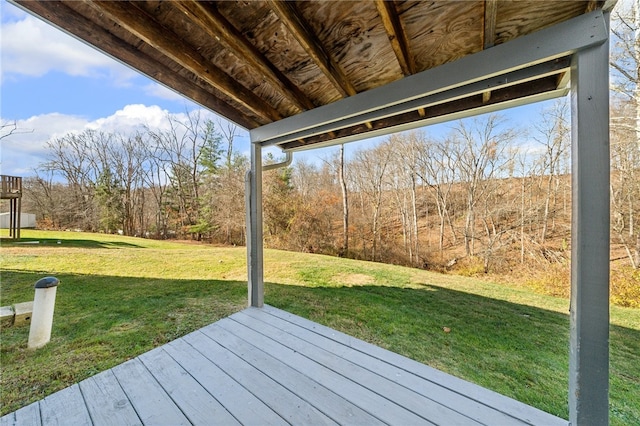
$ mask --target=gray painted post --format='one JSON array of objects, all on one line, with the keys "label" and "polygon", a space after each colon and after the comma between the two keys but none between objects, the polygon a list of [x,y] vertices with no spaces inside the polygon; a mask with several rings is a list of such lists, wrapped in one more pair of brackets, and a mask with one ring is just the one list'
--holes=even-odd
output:
[{"label": "gray painted post", "polygon": [[[570,335],[569,380],[569,419],[571,425],[608,425],[609,356],[609,289],[610,203],[609,192],[610,170],[609,135],[609,97],[608,70],[609,48],[607,42],[574,53],[571,71],[572,90],[571,95],[572,125],[572,241]],[[603,18],[608,28],[609,15],[605,14]]]},{"label": "gray painted post", "polygon": [[263,230],[262,207],[262,150],[260,144],[251,143],[251,170],[247,175],[247,247],[248,287],[248,305],[255,307],[262,307],[264,303],[263,258]]}]

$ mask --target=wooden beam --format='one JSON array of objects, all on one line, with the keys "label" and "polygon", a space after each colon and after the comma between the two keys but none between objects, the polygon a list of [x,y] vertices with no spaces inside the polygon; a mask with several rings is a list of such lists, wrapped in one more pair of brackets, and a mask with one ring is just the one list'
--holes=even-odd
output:
[{"label": "wooden beam", "polygon": [[314,34],[309,29],[309,25],[295,8],[294,4],[290,2],[278,0],[267,0],[272,10],[291,32],[304,49],[340,93],[344,96],[352,96],[357,93],[354,86],[348,79],[339,65],[332,58]]},{"label": "wooden beam", "polygon": [[495,44],[496,28],[497,13],[498,5],[497,0],[485,0],[484,4],[485,8],[484,13],[484,39],[483,48],[487,49],[491,47]]},{"label": "wooden beam", "polygon": [[311,100],[253,45],[221,14],[215,6],[209,6],[194,0],[177,1],[172,4],[192,21],[198,24],[204,32],[221,43],[237,57],[244,60],[255,69],[256,73],[263,76],[275,88],[301,111],[312,109],[316,107]]},{"label": "wooden beam", "polygon": [[92,1],[87,3],[101,13],[105,14],[130,33],[149,45],[168,58],[192,72],[235,101],[260,116],[275,122],[283,117],[278,111],[248,89],[240,84],[204,57],[194,48],[168,29],[164,28],[144,11],[138,8],[134,2],[114,1]]},{"label": "wooden beam", "polygon": [[97,48],[105,54],[133,67],[151,79],[172,88],[198,103],[215,111],[241,126],[250,129],[266,124],[266,120],[260,122],[231,106],[228,103],[196,83],[195,79],[188,79],[148,56],[110,32],[95,24],[82,14],[69,7],[79,5],[81,3],[54,1],[39,2],[31,1],[18,1],[19,6],[41,17],[56,26],[63,28],[71,28],[71,34],[80,40]]},{"label": "wooden beam", "polygon": [[416,73],[416,67],[415,62],[410,52],[408,39],[397,14],[394,1],[376,0],[375,3],[392,47],[402,71],[405,76],[411,75]]},{"label": "wooden beam", "polygon": [[596,0],[589,0],[585,9],[585,13],[588,13],[598,9],[600,1]]}]

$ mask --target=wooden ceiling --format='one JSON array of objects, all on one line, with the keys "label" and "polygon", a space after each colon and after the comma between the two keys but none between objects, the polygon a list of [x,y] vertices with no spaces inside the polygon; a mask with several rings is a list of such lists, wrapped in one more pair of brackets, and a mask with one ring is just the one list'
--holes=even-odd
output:
[{"label": "wooden ceiling", "polygon": [[[376,88],[567,20],[602,7],[601,1],[481,0],[459,1],[314,1],[286,2],[278,0],[256,1],[35,1],[13,0],[16,4],[152,78],[247,129],[253,129]],[[558,75],[548,75],[513,86],[440,105],[427,111],[423,108],[378,122],[369,122],[341,130],[343,134],[364,133],[406,121],[555,89],[562,83],[567,64],[559,60]],[[281,147],[289,149],[312,145],[342,136],[332,131],[289,142]]]}]

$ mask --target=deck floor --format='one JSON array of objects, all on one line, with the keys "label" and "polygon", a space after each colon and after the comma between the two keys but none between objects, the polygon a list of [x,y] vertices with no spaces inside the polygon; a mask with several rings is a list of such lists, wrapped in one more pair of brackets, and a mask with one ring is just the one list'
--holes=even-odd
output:
[{"label": "deck floor", "polygon": [[266,305],[263,309],[249,308],[144,354],[112,369],[94,376],[1,418],[0,425],[80,425],[84,424],[111,425],[254,424],[258,425],[383,424],[406,425],[438,424],[447,425],[568,425],[566,421],[519,402],[313,322]]}]

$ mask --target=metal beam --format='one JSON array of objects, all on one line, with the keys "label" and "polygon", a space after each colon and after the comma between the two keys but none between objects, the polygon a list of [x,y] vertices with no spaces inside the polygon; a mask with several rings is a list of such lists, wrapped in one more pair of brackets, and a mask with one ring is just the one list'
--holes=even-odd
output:
[{"label": "metal beam", "polygon": [[251,170],[247,172],[245,190],[247,215],[246,219],[247,251],[248,285],[248,305],[254,307],[262,307],[264,303],[263,247],[262,191],[262,150],[259,144],[252,144],[251,151]]},{"label": "metal beam", "polygon": [[[609,409],[608,402],[609,376],[609,264],[610,242],[610,199],[609,186],[610,176],[609,127],[608,42],[575,53],[571,71],[572,90],[571,99],[572,123],[572,239],[569,380],[569,413],[571,425],[607,425]],[[602,18],[608,24],[608,13]]]},{"label": "metal beam", "polygon": [[607,41],[608,33],[601,11],[595,11],[526,36],[520,37],[508,42],[443,65],[321,107],[250,130],[253,143],[269,144],[272,139],[307,130],[312,134],[317,127],[337,122],[348,125],[348,121],[361,122],[359,116],[441,92],[569,55],[581,49]]},{"label": "metal beam", "polygon": [[[277,145],[326,133],[385,118],[394,116],[448,102],[469,97],[478,94],[483,93],[488,90],[492,91],[534,80],[548,75],[559,74],[564,70],[568,71],[570,67],[570,58],[562,58],[562,59],[536,65],[531,67],[492,77],[491,78],[429,95],[399,104],[394,105],[378,110],[362,114],[358,116],[318,126],[314,128],[271,139],[267,142],[262,143],[262,145]],[[369,137],[367,132],[362,135],[362,139]],[[467,117],[476,113],[466,111]]]},{"label": "metal beam", "polygon": [[325,141],[293,148],[287,149],[286,152],[297,152],[326,147],[368,139],[393,133],[405,131],[427,126],[477,115],[489,113],[556,98],[561,97],[567,94],[568,89],[564,88],[556,90],[489,105],[484,105],[480,107],[440,116],[417,120],[364,133],[347,136]]}]

